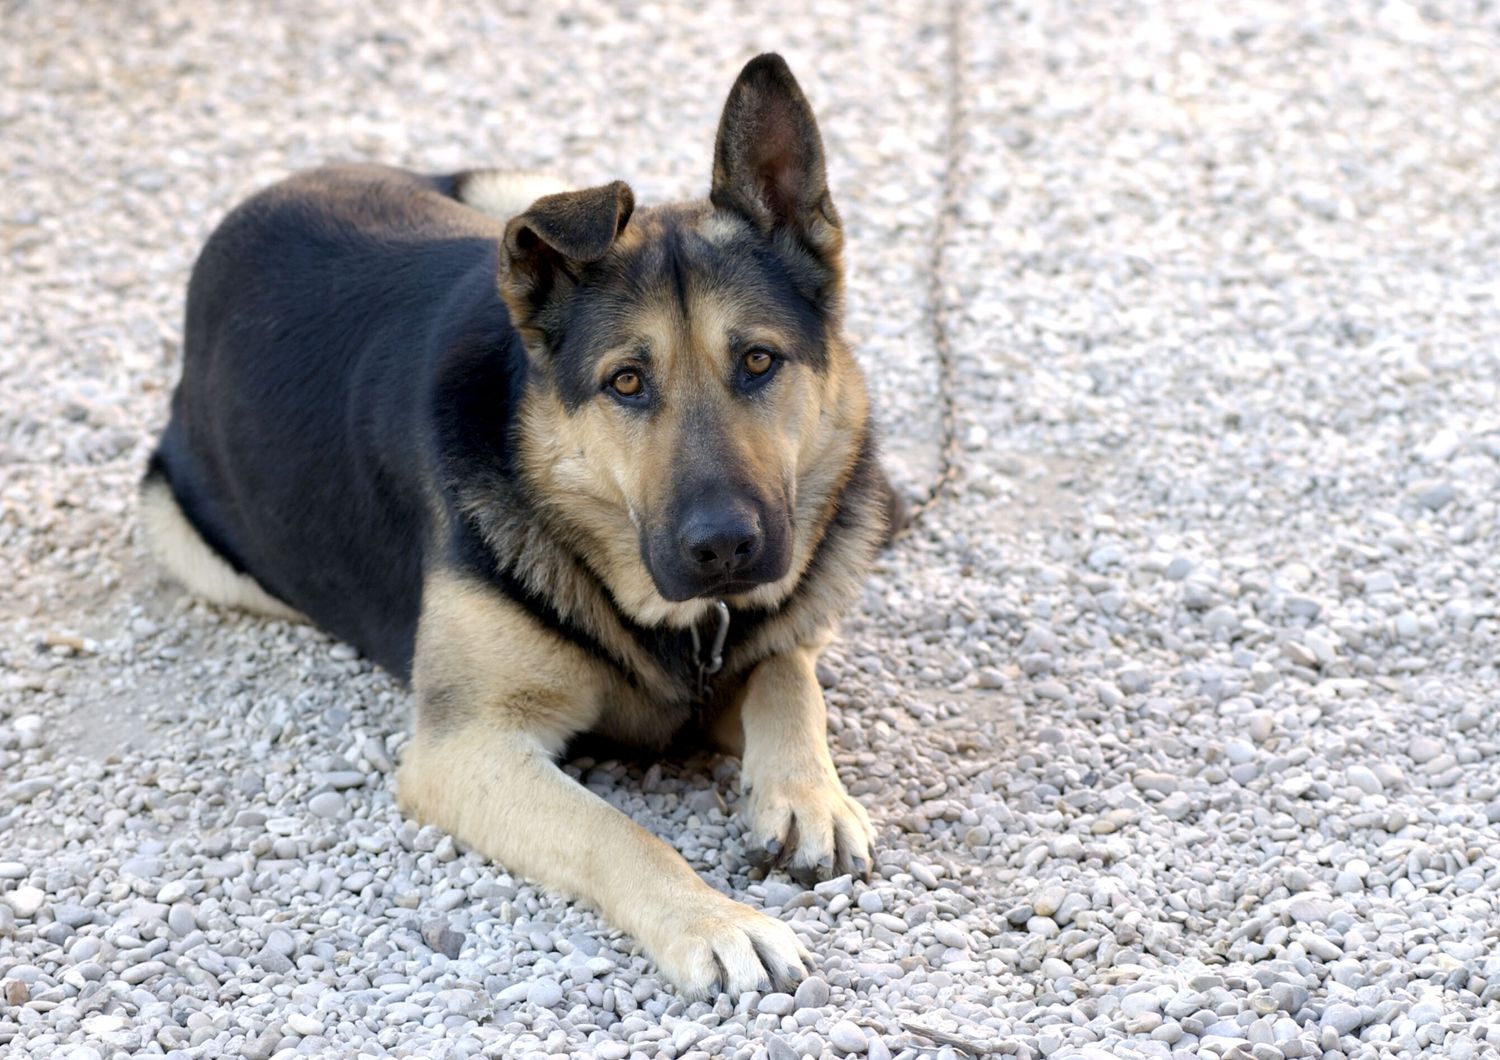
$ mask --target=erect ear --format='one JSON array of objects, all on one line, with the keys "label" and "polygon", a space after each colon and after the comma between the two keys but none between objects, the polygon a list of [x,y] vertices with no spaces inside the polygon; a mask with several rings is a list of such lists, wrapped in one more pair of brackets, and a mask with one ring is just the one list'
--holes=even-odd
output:
[{"label": "erect ear", "polygon": [[730,91],[718,126],[710,199],[716,207],[741,214],[767,235],[785,230],[829,264],[836,265],[842,242],[839,219],[828,192],[823,147],[813,111],[784,60],[777,54],[767,52],[746,64]]},{"label": "erect ear", "polygon": [[500,288],[515,324],[529,348],[539,351],[559,314],[547,311],[556,307],[575,286],[584,267],[604,257],[627,224],[634,208],[633,191],[622,181],[596,187],[544,196],[506,224],[504,240],[508,271]]}]

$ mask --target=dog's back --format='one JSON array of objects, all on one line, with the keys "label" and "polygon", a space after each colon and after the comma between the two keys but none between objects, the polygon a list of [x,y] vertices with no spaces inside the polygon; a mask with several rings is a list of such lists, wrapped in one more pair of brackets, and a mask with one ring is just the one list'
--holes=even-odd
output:
[{"label": "dog's back", "polygon": [[[509,370],[525,371],[522,356],[504,348],[513,333],[495,285],[498,224],[451,199],[462,177],[429,179],[377,167],[338,167],[297,175],[253,197],[221,223],[197,261],[189,288],[182,380],[143,491],[143,519],[156,552],[181,580],[214,601],[273,613],[300,612],[401,675],[409,671],[429,513],[420,503],[434,441],[424,436],[423,410],[430,395],[412,392],[433,378],[428,352],[470,349],[504,377]],[[504,401],[492,409],[503,431]],[[265,422],[267,409],[276,409],[277,425]]]}]

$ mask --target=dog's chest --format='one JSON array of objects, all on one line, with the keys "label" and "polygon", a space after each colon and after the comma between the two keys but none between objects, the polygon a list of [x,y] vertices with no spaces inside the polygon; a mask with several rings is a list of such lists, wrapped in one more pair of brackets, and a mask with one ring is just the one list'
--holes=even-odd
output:
[{"label": "dog's chest", "polygon": [[695,702],[663,700],[623,680],[614,683],[605,696],[593,727],[594,732],[610,740],[637,747],[652,749],[665,748],[698,714],[699,708]]}]

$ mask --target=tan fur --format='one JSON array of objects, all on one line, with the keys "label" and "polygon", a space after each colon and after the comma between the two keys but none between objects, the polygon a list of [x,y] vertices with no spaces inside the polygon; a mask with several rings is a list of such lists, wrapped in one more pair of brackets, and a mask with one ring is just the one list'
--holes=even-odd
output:
[{"label": "tan fur", "polygon": [[182,512],[167,483],[159,478],[150,478],[143,483],[139,496],[139,516],[148,546],[160,564],[190,591],[216,605],[246,610],[274,618],[305,622],[302,615],[268,593],[251,576],[236,571],[204,541]]},{"label": "tan fur", "polygon": [[564,775],[551,760],[568,732],[587,729],[613,682],[603,666],[534,623],[519,607],[489,588],[439,572],[425,586],[414,683],[418,699],[417,727],[398,776],[399,797],[408,814],[442,828],[513,870],[596,906],[611,922],[635,936],[666,975],[690,996],[705,996],[716,982],[733,994],[759,988],[767,976],[784,988],[804,973],[805,953],[790,928],[715,892],[671,848]]},{"label": "tan fur", "polygon": [[861,875],[870,858],[872,831],[866,811],[847,794],[835,770],[827,745],[825,703],[813,669],[822,645],[777,654],[759,664],[749,677],[738,711],[743,730],[742,783],[747,792],[752,844],[761,845],[789,834],[796,837],[796,848],[784,854],[793,871],[814,869],[826,858],[835,873],[854,872]]},{"label": "tan fur", "polygon": [[[776,380],[770,400],[751,404],[731,397],[722,383],[729,333],[746,330],[730,297],[695,295],[684,327],[665,292],[623,326],[622,358],[643,338],[650,343],[660,377],[667,381],[662,412],[647,421],[625,416],[602,400],[569,415],[556,395],[540,395],[522,411],[523,457],[534,492],[583,538],[590,564],[625,612],[642,625],[666,624],[682,628],[702,621],[712,602],[700,599],[674,603],[662,598],[642,561],[638,542],[641,529],[660,511],[670,479],[661,469],[676,466],[678,450],[700,443],[683,417],[684,409],[723,418],[728,458],[758,481],[784,484],[791,504],[794,535],[791,566],[784,577],[728,600],[739,607],[775,607],[795,589],[820,541],[834,498],[849,474],[868,415],[868,399],[858,367],[842,343],[830,343],[831,368],[821,375],[799,365],[783,370],[796,378]],[[749,334],[776,347],[786,345],[771,327]],[[611,362],[606,357],[602,374],[607,379]]]}]

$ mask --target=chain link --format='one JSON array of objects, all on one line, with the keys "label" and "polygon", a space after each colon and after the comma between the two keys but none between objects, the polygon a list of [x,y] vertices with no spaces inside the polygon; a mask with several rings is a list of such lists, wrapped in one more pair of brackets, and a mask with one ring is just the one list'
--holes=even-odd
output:
[{"label": "chain link", "polygon": [[965,138],[963,28],[962,0],[949,0],[947,7],[948,48],[944,166],[929,268],[929,307],[932,343],[938,370],[941,443],[938,474],[922,499],[910,505],[904,533],[911,532],[920,518],[933,509],[959,474],[958,445],[955,404],[956,372],[950,321],[951,305],[945,285],[947,270],[947,249],[959,214],[961,168]]}]

